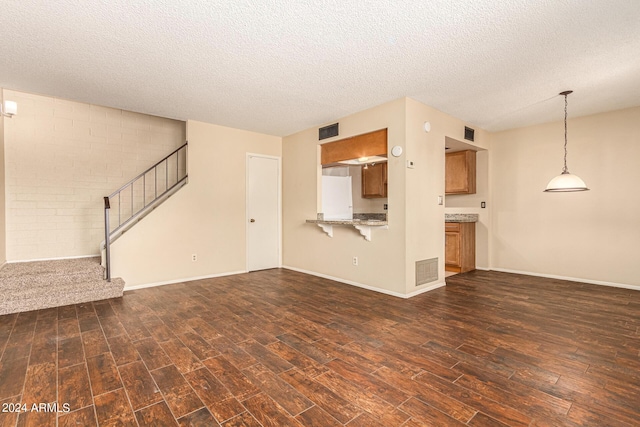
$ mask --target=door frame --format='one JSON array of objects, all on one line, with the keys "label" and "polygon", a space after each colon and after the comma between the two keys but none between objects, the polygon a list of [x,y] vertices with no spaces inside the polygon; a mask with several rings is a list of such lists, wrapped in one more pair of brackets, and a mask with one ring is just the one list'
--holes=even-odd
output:
[{"label": "door frame", "polygon": [[278,240],[278,268],[282,268],[282,184],[282,161],[280,156],[275,156],[246,152],[245,169],[246,169],[245,186],[245,271],[249,273],[249,194],[250,164],[250,158],[255,157],[277,160],[278,173],[277,202],[278,210],[277,214]]}]

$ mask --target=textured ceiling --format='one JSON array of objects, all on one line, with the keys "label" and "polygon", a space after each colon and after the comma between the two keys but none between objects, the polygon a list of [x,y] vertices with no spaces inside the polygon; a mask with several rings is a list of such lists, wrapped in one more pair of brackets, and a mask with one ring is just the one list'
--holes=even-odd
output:
[{"label": "textured ceiling", "polygon": [[562,119],[563,100],[556,94],[565,89],[575,90],[569,99],[569,115],[578,116],[640,105],[640,0],[511,0],[505,3],[494,0],[414,0],[392,1],[366,0],[220,0],[215,2],[203,0],[96,0],[70,1],[3,0],[0,16],[0,87],[60,97],[178,119],[192,119],[276,135],[287,135],[406,95],[472,124],[492,131]]}]

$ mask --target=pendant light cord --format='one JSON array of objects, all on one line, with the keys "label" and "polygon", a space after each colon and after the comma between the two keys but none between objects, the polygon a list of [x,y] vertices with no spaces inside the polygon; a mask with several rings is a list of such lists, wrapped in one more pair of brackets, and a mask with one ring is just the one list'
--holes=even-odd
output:
[{"label": "pendant light cord", "polygon": [[565,102],[565,106],[564,113],[565,111],[564,122],[564,165],[562,173],[564,174],[568,174],[569,172],[567,166],[567,107],[568,103],[567,98],[568,94],[564,93]]}]

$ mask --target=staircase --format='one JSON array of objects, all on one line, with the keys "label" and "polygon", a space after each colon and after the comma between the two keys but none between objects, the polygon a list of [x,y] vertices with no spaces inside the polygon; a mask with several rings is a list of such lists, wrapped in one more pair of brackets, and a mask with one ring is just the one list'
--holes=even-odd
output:
[{"label": "staircase", "polygon": [[138,222],[175,193],[188,182],[187,165],[187,157],[188,141],[151,167],[134,178],[110,195],[104,198],[104,224],[105,240],[100,243],[101,264],[105,269],[105,277],[106,281],[111,281],[110,250],[110,245]]},{"label": "staircase", "polygon": [[98,257],[15,263],[6,264],[0,270],[0,315],[29,311],[118,297],[122,296],[125,283],[121,278],[111,278],[110,269],[110,244],[152,211],[187,183],[187,142],[179,148],[133,179],[109,196],[105,197],[105,241],[101,242],[102,259]]},{"label": "staircase", "polygon": [[86,258],[28,262],[6,264],[0,271],[0,315],[41,309],[111,298],[121,297],[123,293],[124,281],[119,278],[106,283],[103,278],[104,270],[101,266],[99,257]]}]

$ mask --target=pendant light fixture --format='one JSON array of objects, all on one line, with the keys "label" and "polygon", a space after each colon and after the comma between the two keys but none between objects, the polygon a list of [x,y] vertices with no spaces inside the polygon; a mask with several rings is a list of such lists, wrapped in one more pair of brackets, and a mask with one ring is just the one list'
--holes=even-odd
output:
[{"label": "pendant light fixture", "polygon": [[585,191],[589,190],[583,180],[577,176],[572,174],[568,171],[567,164],[567,96],[574,91],[565,91],[558,94],[564,96],[565,100],[564,131],[564,166],[561,174],[551,180],[544,191],[547,192],[566,192]]}]

